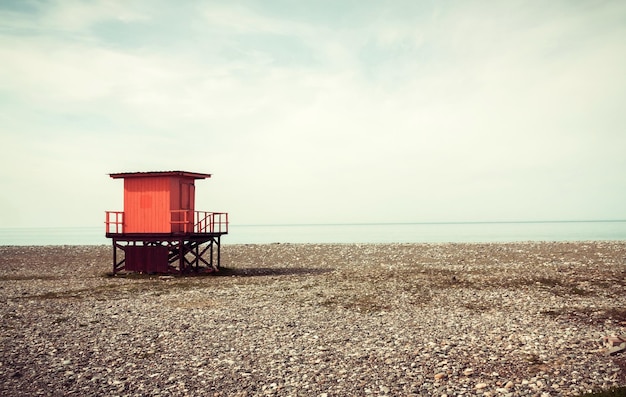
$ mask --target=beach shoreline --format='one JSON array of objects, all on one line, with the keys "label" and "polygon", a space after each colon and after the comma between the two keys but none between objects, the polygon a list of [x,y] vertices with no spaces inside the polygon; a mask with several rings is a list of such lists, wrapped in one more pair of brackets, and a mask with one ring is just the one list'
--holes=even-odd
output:
[{"label": "beach shoreline", "polygon": [[2,395],[221,395],[228,396],[285,395],[365,395],[574,396],[588,391],[626,385],[626,352],[609,353],[607,337],[626,334],[626,241],[593,241],[585,242],[338,244],[230,244],[222,246],[222,264],[226,269],[219,275],[196,277],[146,276],[136,277],[106,276],[112,269],[111,246],[0,246],[0,295],[3,324],[0,374]]}]

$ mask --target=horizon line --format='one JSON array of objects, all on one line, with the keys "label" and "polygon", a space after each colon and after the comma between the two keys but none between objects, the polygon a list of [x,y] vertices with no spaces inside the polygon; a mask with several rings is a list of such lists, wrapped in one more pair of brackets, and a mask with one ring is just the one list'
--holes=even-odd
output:
[{"label": "horizon line", "polygon": [[452,225],[457,224],[496,224],[519,223],[607,223],[611,222],[613,223],[626,222],[626,219],[614,219],[610,220],[606,219],[593,219],[589,220],[537,220],[515,221],[508,220],[504,221],[425,221],[403,222],[356,222],[334,223],[281,223],[271,224],[267,223],[249,224],[239,224],[231,222],[228,225],[241,226],[324,226],[340,226],[395,225],[427,225],[448,224]]},{"label": "horizon line", "polygon": [[[307,226],[373,226],[396,225],[450,225],[473,224],[528,224],[551,223],[615,223],[626,222],[626,219],[590,219],[586,220],[515,220],[493,221],[420,221],[398,222],[351,222],[329,223],[277,223],[273,224],[267,223],[259,223],[241,224],[229,222],[229,226],[244,227],[284,227]],[[89,228],[100,228],[95,226],[24,226],[0,227],[0,230],[17,229],[66,229]]]}]

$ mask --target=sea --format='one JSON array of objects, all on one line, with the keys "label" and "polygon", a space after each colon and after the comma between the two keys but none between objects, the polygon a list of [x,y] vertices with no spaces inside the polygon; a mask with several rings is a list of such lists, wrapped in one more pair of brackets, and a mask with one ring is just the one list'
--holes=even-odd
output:
[{"label": "sea", "polygon": [[[535,222],[473,222],[338,224],[234,225],[229,225],[229,233],[221,238],[221,244],[321,243],[454,243],[544,241],[626,241],[626,219],[613,221],[557,221]],[[111,244],[111,240],[106,238],[103,227],[74,227],[70,228],[0,228],[0,245],[98,245]]]}]

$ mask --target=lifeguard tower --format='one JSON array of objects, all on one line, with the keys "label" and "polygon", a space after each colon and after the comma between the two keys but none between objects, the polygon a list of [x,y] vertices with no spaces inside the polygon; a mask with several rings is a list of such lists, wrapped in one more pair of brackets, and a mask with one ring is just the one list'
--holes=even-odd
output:
[{"label": "lifeguard tower", "polygon": [[181,273],[205,271],[218,271],[220,267],[220,245],[221,236],[228,233],[228,213],[195,211],[195,181],[210,178],[210,174],[181,171],[166,171],[164,172],[135,172],[110,174],[111,179],[124,179],[124,211],[106,211],[106,237],[112,239],[113,253],[113,273],[124,271],[148,273]]}]

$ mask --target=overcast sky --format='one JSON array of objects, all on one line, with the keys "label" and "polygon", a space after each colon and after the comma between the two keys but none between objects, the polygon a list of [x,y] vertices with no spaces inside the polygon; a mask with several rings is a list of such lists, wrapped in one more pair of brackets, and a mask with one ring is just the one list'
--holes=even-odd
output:
[{"label": "overcast sky", "polygon": [[229,212],[233,224],[626,219],[626,1],[302,1],[298,0],[202,1],[0,1],[0,130],[2,146],[0,161],[0,227],[101,226],[105,210],[122,210],[123,183],[106,174],[126,171],[183,170],[214,174],[212,179],[197,182],[196,209]]}]

